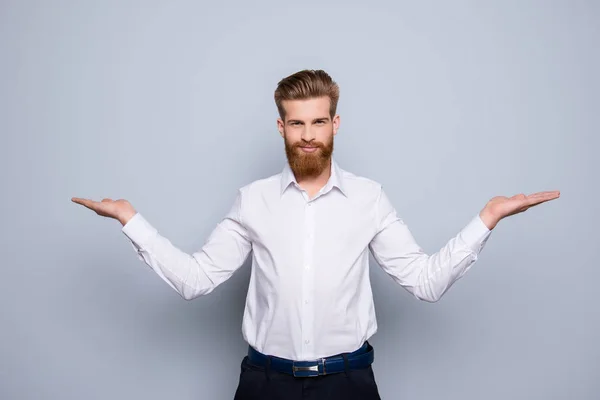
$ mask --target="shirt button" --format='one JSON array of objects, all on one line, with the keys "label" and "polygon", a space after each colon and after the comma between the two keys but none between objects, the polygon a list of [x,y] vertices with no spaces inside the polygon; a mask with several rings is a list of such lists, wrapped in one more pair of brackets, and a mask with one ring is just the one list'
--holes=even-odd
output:
[{"label": "shirt button", "polygon": [[308,203],[308,206],[311,207],[312,205],[312,203]]},{"label": "shirt button", "polygon": [[309,344],[310,342],[308,339],[304,341],[305,344]]},{"label": "shirt button", "polygon": [[310,265],[307,264],[305,267],[306,270],[310,269]]},{"label": "shirt button", "polygon": [[304,303],[307,304],[310,302],[307,300],[305,300]]}]

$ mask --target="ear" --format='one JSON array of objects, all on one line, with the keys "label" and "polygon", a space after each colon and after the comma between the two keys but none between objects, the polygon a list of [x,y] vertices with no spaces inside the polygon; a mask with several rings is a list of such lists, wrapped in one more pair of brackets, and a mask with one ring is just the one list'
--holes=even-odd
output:
[{"label": "ear", "polygon": [[280,118],[277,119],[277,124],[278,130],[282,138],[283,136],[284,138],[284,121]]},{"label": "ear", "polygon": [[340,125],[340,117],[339,115],[335,115],[332,122],[333,124],[333,135],[336,135]]}]

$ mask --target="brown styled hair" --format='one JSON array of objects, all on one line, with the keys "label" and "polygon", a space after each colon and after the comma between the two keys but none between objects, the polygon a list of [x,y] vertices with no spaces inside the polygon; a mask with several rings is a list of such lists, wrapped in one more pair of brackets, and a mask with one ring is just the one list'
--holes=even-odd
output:
[{"label": "brown styled hair", "polygon": [[285,121],[285,111],[282,104],[282,100],[301,100],[324,96],[328,96],[330,100],[330,116],[332,120],[335,115],[339,96],[339,87],[325,71],[321,70],[302,70],[282,79],[278,84],[274,94],[275,101],[280,117]]}]

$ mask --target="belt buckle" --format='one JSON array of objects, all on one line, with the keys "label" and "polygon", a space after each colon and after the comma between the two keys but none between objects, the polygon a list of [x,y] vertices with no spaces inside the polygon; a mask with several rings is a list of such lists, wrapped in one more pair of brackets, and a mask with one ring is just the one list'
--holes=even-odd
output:
[{"label": "belt buckle", "polygon": [[[293,361],[292,370],[294,377],[314,377],[319,376],[319,360],[315,361]],[[325,360],[326,359],[322,358],[323,366],[323,376],[325,373]],[[313,362],[316,364],[314,365],[295,365],[302,363],[310,363]]]}]

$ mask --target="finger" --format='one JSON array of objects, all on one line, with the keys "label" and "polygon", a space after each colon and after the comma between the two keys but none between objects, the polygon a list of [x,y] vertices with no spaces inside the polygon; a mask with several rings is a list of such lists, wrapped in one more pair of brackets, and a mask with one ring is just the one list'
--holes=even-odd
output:
[{"label": "finger", "polygon": [[72,197],[71,200],[76,203],[80,204],[84,204],[86,201],[90,201],[87,199],[75,197]]},{"label": "finger", "polygon": [[545,196],[552,197],[554,196],[559,197],[560,195],[560,191],[542,191],[544,192],[539,192],[531,194],[528,196],[526,197],[535,197],[533,198],[540,197],[547,197]]},{"label": "finger", "polygon": [[542,197],[531,199],[527,202],[528,207],[534,206],[554,199],[558,198],[558,196],[545,196],[547,197]]},{"label": "finger", "polygon": [[527,196],[526,199],[524,199],[527,204],[531,204],[535,203],[539,201],[545,201],[554,199],[559,197],[559,192],[538,192],[540,193],[535,193]]},{"label": "finger", "polygon": [[560,193],[558,192],[550,192],[544,195],[540,195],[538,198],[546,200],[551,200],[560,197]]},{"label": "finger", "polygon": [[74,202],[82,205],[90,209],[95,210],[97,202],[94,201],[89,199],[79,198],[72,198],[72,202],[73,200]]}]

